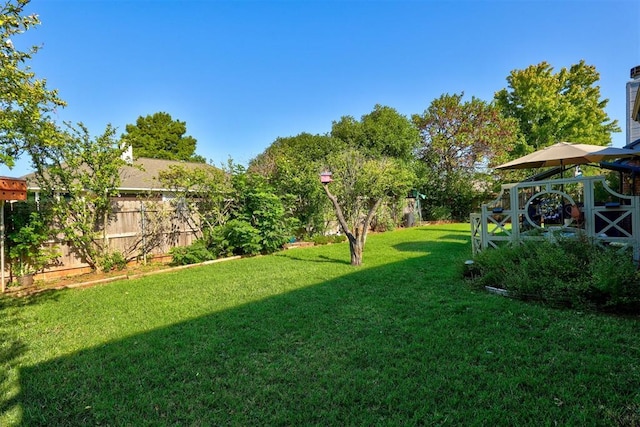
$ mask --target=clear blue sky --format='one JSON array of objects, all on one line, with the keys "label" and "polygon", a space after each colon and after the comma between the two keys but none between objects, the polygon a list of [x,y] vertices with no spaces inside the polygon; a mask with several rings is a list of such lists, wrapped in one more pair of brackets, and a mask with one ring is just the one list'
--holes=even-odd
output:
[{"label": "clear blue sky", "polygon": [[[442,93],[461,93],[490,101],[495,92],[505,87],[508,72],[547,60],[557,71],[583,59],[599,70],[602,97],[610,100],[605,111],[625,129],[625,85],[632,67],[640,64],[640,1],[562,1],[337,1],[75,0],[32,0],[27,11],[38,13],[43,24],[14,39],[15,46],[44,45],[30,65],[69,105],[58,113],[58,119],[85,123],[94,134],[101,133],[109,122],[123,132],[126,124],[134,123],[138,117],[163,111],[187,123],[187,133],[197,139],[197,153],[218,165],[230,157],[244,165],[278,138],[306,132],[323,134],[330,130],[332,122],[347,114],[358,118],[380,104],[391,106],[406,115],[423,112]],[[19,176],[30,171],[24,160],[12,171],[0,167],[0,175]],[[625,132],[614,135],[614,146],[625,145]]]}]

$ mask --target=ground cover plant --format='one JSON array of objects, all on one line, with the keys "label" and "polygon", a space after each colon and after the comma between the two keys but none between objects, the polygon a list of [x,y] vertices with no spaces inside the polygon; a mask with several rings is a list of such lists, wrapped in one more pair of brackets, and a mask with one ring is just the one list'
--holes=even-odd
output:
[{"label": "ground cover plant", "polygon": [[487,286],[496,287],[507,290],[510,296],[526,300],[533,300],[554,306],[560,306],[620,313],[640,313],[640,275],[630,247],[611,246],[590,239],[582,235],[577,238],[564,238],[558,235],[553,240],[526,241],[516,245],[505,245],[498,248],[483,251],[476,256],[473,266],[468,273],[473,277],[473,283],[480,288]]},{"label": "ground cover plant", "polygon": [[346,243],[291,250],[271,255],[209,265],[95,287],[52,292],[21,299],[0,298],[0,425],[442,425],[632,425],[640,422],[640,330],[637,319],[546,307],[486,293],[467,286],[461,274],[463,261],[471,256],[468,224],[444,224],[370,235],[363,267],[351,267]]}]

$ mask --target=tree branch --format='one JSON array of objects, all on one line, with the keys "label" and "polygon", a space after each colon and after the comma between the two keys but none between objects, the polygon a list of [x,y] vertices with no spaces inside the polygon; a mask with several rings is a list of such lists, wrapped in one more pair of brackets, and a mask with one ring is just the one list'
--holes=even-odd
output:
[{"label": "tree branch", "polygon": [[355,243],[355,238],[354,234],[350,231],[349,227],[344,217],[344,215],[336,197],[330,192],[328,188],[328,184],[322,184],[323,188],[328,197],[331,201],[334,207],[338,221],[345,234],[350,241],[350,242]]}]

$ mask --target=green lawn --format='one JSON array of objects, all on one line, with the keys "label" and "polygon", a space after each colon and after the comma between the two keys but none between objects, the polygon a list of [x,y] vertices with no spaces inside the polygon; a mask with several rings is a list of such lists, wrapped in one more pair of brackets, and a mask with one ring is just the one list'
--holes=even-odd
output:
[{"label": "green lawn", "polygon": [[640,423],[640,324],[637,318],[623,318],[542,307],[470,289],[460,277],[461,263],[470,257],[468,224],[423,227],[370,236],[361,268],[350,267],[348,244],[291,250],[273,255],[210,265],[89,288],[53,292],[26,299],[0,298],[0,426],[125,425],[236,425],[247,426],[278,425],[520,425],[634,425]]}]

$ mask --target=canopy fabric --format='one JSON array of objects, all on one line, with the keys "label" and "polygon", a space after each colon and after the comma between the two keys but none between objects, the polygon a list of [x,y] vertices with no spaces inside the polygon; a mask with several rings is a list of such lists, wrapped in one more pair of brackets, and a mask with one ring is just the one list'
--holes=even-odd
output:
[{"label": "canopy fabric", "polygon": [[594,163],[609,159],[640,156],[640,151],[623,148],[608,147],[586,144],[575,144],[567,142],[560,142],[506,163],[495,167],[495,169],[522,169],[546,167],[558,166],[563,167],[569,165]]}]

